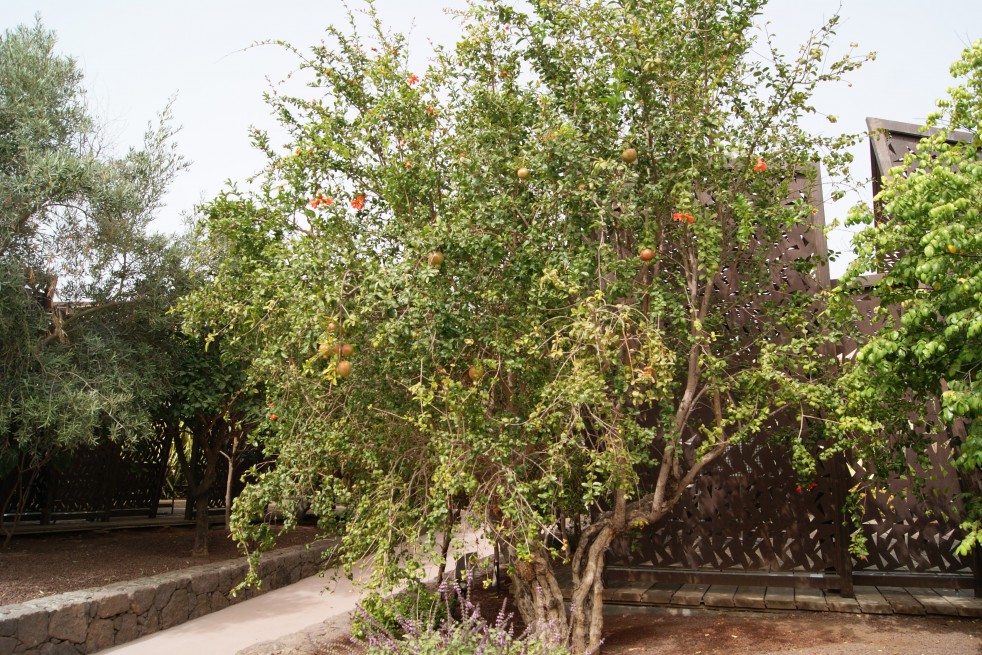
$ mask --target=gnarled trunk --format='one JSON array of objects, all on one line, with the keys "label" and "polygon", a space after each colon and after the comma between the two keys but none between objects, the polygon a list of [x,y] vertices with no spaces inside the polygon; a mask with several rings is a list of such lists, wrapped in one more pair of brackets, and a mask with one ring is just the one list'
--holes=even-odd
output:
[{"label": "gnarled trunk", "polygon": [[603,625],[603,593],[604,589],[603,576],[606,552],[617,533],[609,524],[600,529],[586,534],[578,545],[573,560],[573,585],[570,612],[570,627],[569,644],[572,652],[578,655],[585,653],[597,653],[600,649]]},{"label": "gnarled trunk", "polygon": [[603,624],[603,574],[606,554],[614,538],[623,532],[627,524],[627,507],[626,494],[621,490],[614,492],[614,508],[601,519],[591,524],[581,535],[572,559],[573,586],[570,613],[570,631],[569,644],[574,654],[597,653],[601,644]]},{"label": "gnarled trunk", "polygon": [[533,636],[544,641],[567,645],[575,655],[599,652],[603,626],[603,579],[604,557],[617,532],[611,527],[609,518],[603,521],[599,529],[586,529],[573,558],[573,578],[572,599],[568,611],[548,550],[543,548],[536,551],[528,559],[517,559],[514,548],[507,547],[508,568],[515,604]]},{"label": "gnarled trunk", "polygon": [[574,655],[596,654],[600,651],[603,627],[603,605],[605,556],[614,540],[626,532],[629,525],[653,523],[662,518],[678,498],[678,490],[670,494],[669,502],[652,506],[654,493],[628,503],[624,492],[615,492],[613,508],[592,517],[589,524],[581,530],[572,557],[572,585],[570,606],[567,612],[561,588],[557,581],[549,551],[543,546],[533,552],[529,559],[519,560],[513,547],[507,547],[504,554],[512,582],[515,603],[534,636],[546,640],[565,643]]},{"label": "gnarled trunk", "polygon": [[568,641],[569,625],[562,591],[555,575],[548,551],[542,548],[533,552],[530,559],[519,559],[513,546],[502,548],[507,557],[508,571],[512,584],[513,595],[516,606],[529,628],[531,635],[542,640],[563,643]]}]

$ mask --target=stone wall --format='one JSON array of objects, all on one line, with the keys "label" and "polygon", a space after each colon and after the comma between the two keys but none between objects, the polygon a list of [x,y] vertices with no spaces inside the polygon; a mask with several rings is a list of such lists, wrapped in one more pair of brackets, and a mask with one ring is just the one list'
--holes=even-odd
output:
[{"label": "stone wall", "polygon": [[14,605],[0,606],[0,655],[27,653],[46,655],[76,655],[92,653],[174,626],[268,591],[294,583],[319,571],[323,552],[331,543],[321,540],[310,547],[300,546],[282,549],[266,554],[259,565],[261,589],[249,588],[229,598],[229,591],[244,580],[249,567],[245,559],[215,563],[91,589],[61,594]]}]

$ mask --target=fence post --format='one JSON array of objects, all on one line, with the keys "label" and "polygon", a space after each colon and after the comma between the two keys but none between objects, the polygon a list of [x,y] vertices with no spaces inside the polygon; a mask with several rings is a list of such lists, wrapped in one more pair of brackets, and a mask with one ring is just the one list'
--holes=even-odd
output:
[{"label": "fence post", "polygon": [[103,477],[100,491],[101,497],[98,502],[101,515],[100,520],[107,523],[111,518],[116,501],[120,486],[120,478],[123,470],[122,449],[116,442],[108,441],[107,445],[94,450],[101,455],[100,459],[106,464],[106,473]]},{"label": "fence post", "polygon": [[833,516],[834,524],[834,563],[840,582],[840,594],[844,597],[855,598],[851,555],[848,550],[849,538],[845,525],[846,516],[845,507],[848,484],[848,471],[842,453],[837,453],[832,458],[831,465],[832,498],[834,510]]},{"label": "fence post", "polygon": [[41,499],[41,517],[40,521],[41,525],[47,525],[51,523],[54,511],[55,499],[60,476],[56,468],[48,461],[44,466],[41,474],[39,478],[43,476],[44,482],[43,495]]}]

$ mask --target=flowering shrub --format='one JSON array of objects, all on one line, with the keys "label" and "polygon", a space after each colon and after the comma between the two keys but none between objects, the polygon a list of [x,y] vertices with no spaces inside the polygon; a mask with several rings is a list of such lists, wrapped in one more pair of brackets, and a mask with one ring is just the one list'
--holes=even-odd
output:
[{"label": "flowering shrub", "polygon": [[441,601],[440,593],[428,590],[423,584],[416,583],[409,588],[392,596],[373,593],[367,596],[352,618],[352,636],[358,639],[370,639],[377,635],[383,635],[390,639],[398,639],[406,632],[418,627],[430,629],[443,623],[449,615],[449,604]]},{"label": "flowering shrub", "polygon": [[[597,651],[601,637],[604,556],[638,525],[654,526],[687,496],[683,492],[731,446],[764,438],[790,447],[799,481],[814,479],[815,452],[833,453],[851,421],[829,388],[840,378],[825,353],[849,324],[785,281],[784,264],[774,256],[792,231],[809,229],[818,210],[804,196],[786,204],[791,180],[816,176],[818,160],[834,179],[850,139],[809,134],[799,124],[814,88],[858,67],[862,57],[831,54],[834,19],[789,57],[770,49],[753,26],[764,0],[628,0],[527,3],[475,0],[461,17],[460,41],[415,75],[409,70],[404,37],[390,33],[371,10],[369,32],[331,27],[296,72],[311,85],[303,97],[270,96],[289,141],[283,149],[267,147],[268,167],[249,197],[227,193],[206,207],[198,242],[227,244],[209,287],[185,303],[189,325],[206,325],[252,364],[249,373],[277,403],[278,422],[268,422],[263,444],[278,465],[238,498],[236,528],[244,538],[260,532],[266,505],[278,497],[309,496],[327,528],[340,530],[339,555],[346,566],[372,555],[376,582],[389,585],[440,550],[433,534],[459,536],[464,515],[495,542],[522,616],[541,635],[555,627],[577,655]],[[572,602],[566,606],[553,564],[558,555],[572,566]],[[822,257],[795,259],[794,272],[822,282]],[[335,199],[334,209],[309,207],[318,192]],[[760,308],[735,330],[734,311]],[[357,348],[349,360],[330,349],[345,342]]]},{"label": "flowering shrub", "polygon": [[441,605],[444,618],[450,616],[453,603],[459,602],[461,610],[460,621],[452,620],[434,621],[400,620],[402,634],[398,638],[391,633],[377,632],[360,641],[366,646],[366,655],[567,655],[571,651],[557,643],[558,639],[527,633],[515,636],[511,615],[507,610],[507,605],[503,604],[492,624],[483,618],[479,608],[453,587],[451,592],[444,592]]}]

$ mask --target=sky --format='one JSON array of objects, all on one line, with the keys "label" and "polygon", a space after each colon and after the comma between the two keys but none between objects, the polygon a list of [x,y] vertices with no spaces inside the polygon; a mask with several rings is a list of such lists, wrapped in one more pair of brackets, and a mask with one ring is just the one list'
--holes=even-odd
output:
[{"label": "sky", "polygon": [[[276,45],[252,45],[272,38],[304,47],[320,42],[325,25],[342,23],[347,19],[341,0],[105,0],[0,0],[0,30],[35,21],[36,16],[58,35],[59,52],[76,57],[84,72],[90,106],[120,151],[140,144],[145,129],[171,101],[179,151],[193,163],[174,183],[154,228],[167,231],[181,230],[182,219],[195,205],[217,194],[229,180],[241,182],[261,168],[264,159],[248,145],[251,128],[273,129],[275,125],[262,94],[296,67],[295,57]],[[822,119],[808,128],[863,132],[866,116],[921,123],[953,82],[947,70],[966,45],[982,36],[982,2],[971,0],[771,0],[760,19],[787,52],[794,52],[807,35],[837,11],[842,16],[833,53],[844,53],[854,41],[861,51],[877,51],[877,58],[849,77],[852,86],[840,85],[822,90],[815,99],[819,111],[839,118],[833,129]],[[457,24],[445,9],[462,9],[465,0],[375,0],[384,23],[410,35],[411,67],[423,71],[434,43],[451,45],[458,34]],[[826,209],[827,220],[843,220],[850,204],[870,201],[869,186]],[[869,147],[864,143],[855,149],[854,177],[870,177]],[[839,227],[829,236],[830,249],[848,251],[851,231]],[[848,255],[831,265],[833,279],[842,272]]]}]

